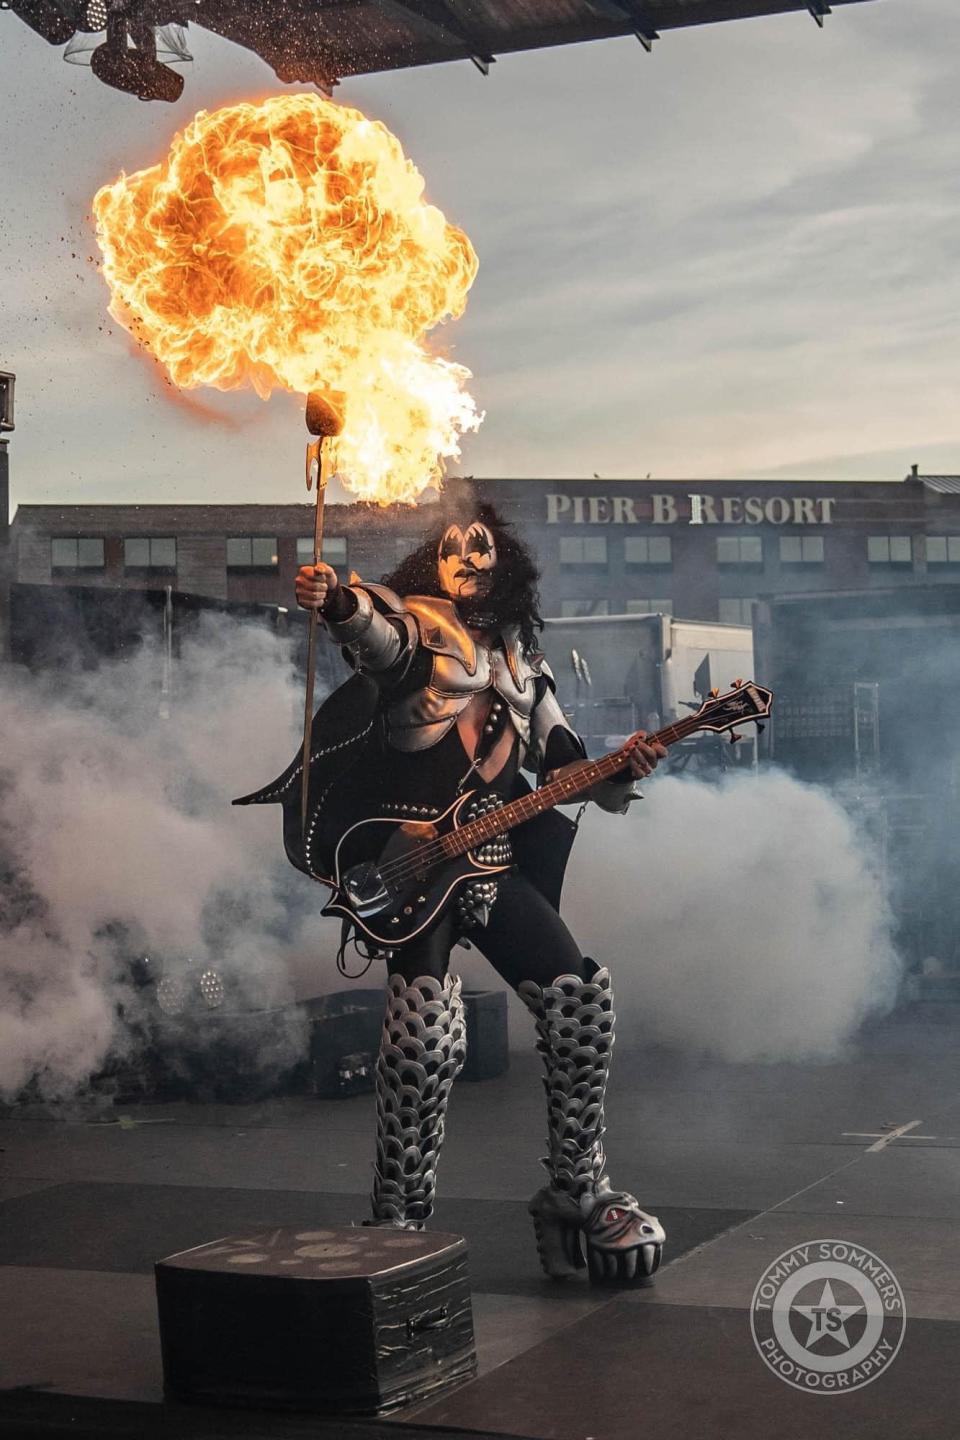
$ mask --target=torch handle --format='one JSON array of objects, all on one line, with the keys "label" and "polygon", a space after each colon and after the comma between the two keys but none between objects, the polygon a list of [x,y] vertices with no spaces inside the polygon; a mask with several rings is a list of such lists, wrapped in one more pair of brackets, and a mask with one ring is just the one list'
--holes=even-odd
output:
[{"label": "torch handle", "polygon": [[[318,613],[312,609],[309,614],[307,656],[301,786],[301,835],[305,840],[308,806],[312,729],[314,699]],[[313,561],[315,566],[321,562],[322,554],[325,491],[328,479],[328,446],[326,440],[322,440],[319,447],[320,463],[316,486],[316,500],[314,534]]]}]

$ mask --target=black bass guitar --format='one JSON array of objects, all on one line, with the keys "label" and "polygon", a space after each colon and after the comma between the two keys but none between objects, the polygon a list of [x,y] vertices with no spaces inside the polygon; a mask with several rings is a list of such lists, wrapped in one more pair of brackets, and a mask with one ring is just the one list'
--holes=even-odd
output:
[{"label": "black bass guitar", "polygon": [[[595,761],[585,761],[551,782],[511,802],[493,804],[473,789],[457,797],[447,810],[428,819],[414,818],[414,806],[408,815],[366,818],[348,827],[336,845],[333,876],[323,881],[335,891],[321,913],[345,918],[377,945],[396,950],[420,935],[436,921],[463,885],[509,870],[512,862],[501,840],[507,832],[560,803],[569,802],[598,783],[625,770],[636,737],[631,737],[621,748]],[[645,738],[668,746],[699,732],[734,732],[738,725],[770,716],[773,692],[752,682],[735,681],[731,690],[722,696],[715,690],[695,713]],[[731,733],[732,743],[743,737]]]}]

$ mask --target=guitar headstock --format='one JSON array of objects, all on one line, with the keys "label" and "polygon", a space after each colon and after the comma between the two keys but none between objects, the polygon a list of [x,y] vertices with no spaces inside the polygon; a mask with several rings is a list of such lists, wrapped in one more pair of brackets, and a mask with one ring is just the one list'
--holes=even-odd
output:
[{"label": "guitar headstock", "polygon": [[[730,690],[722,696],[718,690],[713,690],[692,718],[697,729],[720,733],[734,731],[736,726],[752,721],[757,722],[759,732],[764,728],[760,722],[771,715],[773,699],[772,691],[752,681],[735,680]],[[734,733],[731,737],[731,743],[735,743],[741,736]]]}]

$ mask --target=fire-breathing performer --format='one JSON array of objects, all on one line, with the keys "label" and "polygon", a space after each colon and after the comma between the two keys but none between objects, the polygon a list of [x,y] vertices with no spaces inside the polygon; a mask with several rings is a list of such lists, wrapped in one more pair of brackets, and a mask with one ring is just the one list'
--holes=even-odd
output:
[{"label": "fire-breathing performer", "polygon": [[[356,673],[311,717],[309,676],[302,752],[278,781],[245,801],[283,804],[285,845],[291,862],[333,891],[325,909],[390,966],[387,1013],[377,1068],[378,1143],[373,1196],[374,1222],[418,1228],[430,1217],[448,1093],[465,1057],[461,984],[447,972],[450,950],[462,936],[477,944],[533,1011],[546,1072],[549,1126],[548,1182],[531,1203],[544,1265],[552,1275],[589,1265],[593,1279],[633,1278],[657,1268],[664,1237],[658,1222],[606,1181],[602,1108],[615,1023],[609,973],[583,957],[558,914],[560,885],[575,826],[551,807],[586,797],[614,811],[626,807],[632,776],[648,774],[664,750],[642,738],[602,761],[588,762],[556,699],[549,672],[537,650],[536,569],[526,549],[490,507],[467,506],[381,585],[342,583],[321,558],[323,487],[334,472],[355,497],[380,504],[415,501],[459,456],[459,439],[482,419],[464,386],[470,371],[426,349],[434,327],[462,313],[479,263],[467,236],[426,199],[423,179],[383,124],[313,94],[290,94],[199,113],[174,139],[161,162],[100,188],[93,203],[112,313],[166,370],[176,388],[252,386],[264,398],[276,387],[307,397],[308,475],[317,483],[313,565],[300,571],[296,595],[343,648]],[[525,765],[542,782],[532,792],[518,773]]]},{"label": "fire-breathing performer", "polygon": [[[290,861],[335,892],[324,913],[337,914],[366,951],[388,962],[387,1005],[376,1069],[377,1136],[371,1223],[420,1229],[432,1214],[447,1102],[466,1053],[461,981],[448,969],[452,947],[465,938],[485,955],[533,1014],[548,1100],[547,1182],[530,1203],[543,1269],[557,1278],[585,1268],[594,1282],[640,1280],[658,1267],[665,1237],[658,1220],[607,1179],[604,1151],[604,1098],[614,1038],[615,1013],[610,971],[584,956],[558,912],[561,884],[576,827],[554,804],[591,801],[616,815],[627,810],[636,777],[649,775],[666,750],[638,733],[622,760],[622,771],[586,790],[578,778],[587,754],[556,698],[553,677],[538,647],[538,572],[529,549],[489,503],[467,490],[446,513],[442,525],[380,584],[344,583],[326,563],[299,569],[296,600],[321,619],[356,674],[321,706],[312,726],[307,823],[301,821],[299,756],[275,783],[237,803],[283,803],[285,845]],[[525,767],[542,787],[533,791],[521,775]]]}]

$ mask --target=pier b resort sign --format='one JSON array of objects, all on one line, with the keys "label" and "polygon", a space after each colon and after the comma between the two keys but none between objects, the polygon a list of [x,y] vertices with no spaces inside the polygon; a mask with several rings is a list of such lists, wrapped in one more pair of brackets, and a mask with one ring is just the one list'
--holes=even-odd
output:
[{"label": "pier b resort sign", "polygon": [[764,498],[756,495],[723,497],[690,493],[684,496],[656,492],[641,499],[629,495],[585,496],[553,493],[546,496],[548,524],[645,524],[675,525],[679,523],[725,525],[745,524],[798,525],[832,525],[835,498],[774,495]]}]

